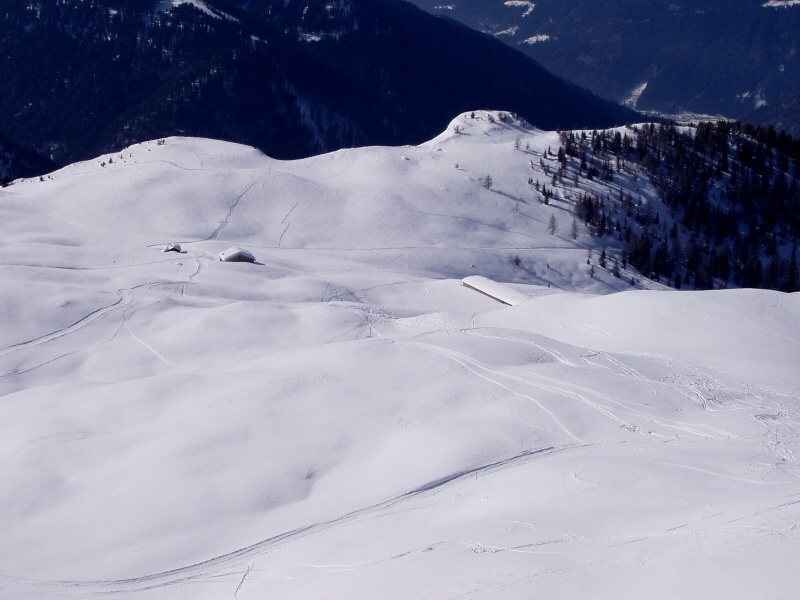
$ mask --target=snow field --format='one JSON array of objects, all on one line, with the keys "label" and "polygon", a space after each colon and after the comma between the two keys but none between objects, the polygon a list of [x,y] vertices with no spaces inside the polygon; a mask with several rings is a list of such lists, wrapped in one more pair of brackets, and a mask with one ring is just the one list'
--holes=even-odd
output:
[{"label": "snow field", "polygon": [[[0,598],[106,597],[127,598],[443,598],[452,599],[754,597],[793,598],[800,581],[795,566],[800,550],[800,463],[798,451],[799,296],[763,291],[673,292],[644,279],[640,290],[600,269],[591,278],[585,257],[611,243],[582,234],[571,240],[569,203],[540,204],[526,179],[546,176],[536,169],[543,151],[558,148],[558,136],[480,112],[458,117],[447,132],[420,147],[347,150],[295,162],[274,161],[247,147],[179,137],[140,145],[0,190],[0,468],[5,481],[0,493]],[[530,299],[507,307],[460,284],[470,275],[488,276]],[[258,264],[220,263],[216,253],[234,244],[254,253]],[[651,200],[655,195],[642,180],[621,180]],[[550,213],[560,220],[556,236],[546,232]],[[180,242],[184,253],[161,253],[168,242]],[[489,173],[495,182],[489,191],[480,182]]]}]

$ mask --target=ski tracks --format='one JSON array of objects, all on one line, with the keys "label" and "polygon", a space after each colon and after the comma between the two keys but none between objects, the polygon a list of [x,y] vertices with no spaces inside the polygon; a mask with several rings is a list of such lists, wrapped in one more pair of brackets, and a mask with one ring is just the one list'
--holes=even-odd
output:
[{"label": "ski tracks", "polygon": [[[671,420],[660,419],[632,409],[621,402],[603,393],[573,384],[568,384],[546,376],[529,373],[522,375],[516,375],[495,369],[461,353],[430,344],[407,341],[403,343],[417,346],[453,359],[478,376],[514,394],[531,400],[546,412],[567,436],[574,440],[580,439],[566,428],[554,414],[533,397],[513,390],[497,379],[484,374],[489,373],[550,393],[561,395],[584,404],[630,431],[640,431],[639,427],[627,419],[620,416],[617,411],[623,412],[635,417],[648,420],[663,427],[677,429],[704,438],[714,434],[731,439],[739,439],[736,435],[713,427],[701,424],[693,425]],[[590,395],[615,405],[613,408],[590,399]],[[564,364],[575,364],[565,358]],[[644,378],[640,375],[636,379]]]},{"label": "ski tracks", "polygon": [[[133,332],[129,326],[128,321],[130,315],[126,315],[123,326],[133,339],[148,350],[161,361],[167,365],[176,369],[191,372],[195,372],[194,370],[177,364],[171,361],[158,352],[155,348],[140,338]],[[152,306],[161,302],[161,299],[147,306]]]},{"label": "ski tracks", "polygon": [[234,593],[235,600],[242,600],[240,593],[241,589],[245,582],[246,578],[253,568],[254,564],[252,562],[248,564],[246,569]]},{"label": "ski tracks", "polygon": [[478,377],[487,381],[514,395],[527,399],[537,405],[542,411],[546,413],[568,438],[577,443],[585,442],[575,435],[546,407],[534,397],[514,390],[503,383],[499,379],[491,377],[487,373],[497,375],[516,381],[520,381],[524,383],[530,383],[522,379],[492,368],[462,353],[437,346],[420,342],[402,341],[398,343],[419,348],[439,354],[457,362]]},{"label": "ski tracks", "polygon": [[163,301],[160,297],[149,303],[137,307],[131,297],[131,293],[139,289],[150,289],[157,286],[170,285],[179,285],[181,296],[185,295],[186,285],[195,284],[204,267],[202,259],[197,259],[197,269],[184,281],[147,281],[130,287],[117,289],[118,299],[110,304],[97,308],[72,324],[30,340],[12,345],[0,350],[0,358],[62,340],[68,336],[81,332],[106,317],[122,310],[122,321],[110,337],[106,336],[102,341],[79,346],[39,361],[32,365],[9,368],[0,373],[0,379],[29,372],[81,351],[115,339],[121,329],[125,328],[137,342],[148,348],[151,352],[166,364],[178,369],[185,370],[185,368],[170,361],[161,355],[157,351],[134,334],[128,325],[128,319],[137,312],[155,305]]},{"label": "ski tracks", "polygon": [[552,348],[548,348],[535,342],[519,337],[511,335],[505,336],[491,335],[484,332],[478,332],[475,328],[475,318],[478,313],[472,315],[471,324],[472,329],[465,331],[470,335],[491,339],[502,340],[509,340],[532,346],[544,353],[549,355],[558,362],[566,366],[572,367],[576,367],[576,364],[570,360],[560,352]]},{"label": "ski tracks", "polygon": [[[740,439],[739,435],[702,423],[691,424],[671,419],[660,418],[635,409],[622,401],[599,391],[531,372],[516,374],[494,368],[462,353],[431,344],[406,340],[401,343],[418,347],[425,350],[437,353],[457,362],[477,376],[513,394],[531,401],[546,413],[566,436],[573,441],[583,442],[558,419],[555,414],[534,397],[508,387],[502,380],[514,382],[545,392],[564,396],[583,404],[631,432],[642,431],[639,427],[620,413],[636,418],[649,421],[662,427],[681,431],[702,438],[717,437],[731,439]],[[651,380],[634,369],[627,366],[615,359],[610,359],[609,363],[618,367],[615,373],[638,381],[645,381],[652,390]],[[511,338],[517,341],[529,343],[550,354],[559,362],[568,366],[577,366],[561,354],[526,340]],[[468,332],[473,335],[485,335],[472,331]],[[485,337],[498,337],[489,335]]]},{"label": "ski tracks", "polygon": [[[291,214],[297,207],[300,204],[295,200],[294,204],[290,210],[286,214],[281,222],[281,223],[286,225],[281,234],[278,241],[278,247],[280,248],[282,247],[283,239],[289,228],[291,224],[291,221],[287,222],[287,220]],[[295,199],[292,196],[293,201]]]},{"label": "ski tracks", "polygon": [[[120,291],[120,297],[116,302],[97,309],[71,325],[31,340],[14,345],[0,351],[0,357],[7,356],[63,339],[72,334],[80,332],[95,322],[112,313],[122,309],[126,310],[132,302],[128,294],[128,290]],[[97,345],[97,343],[92,343],[87,346],[82,346],[66,351],[59,352],[55,355],[25,366],[19,366],[7,369],[0,373],[0,379],[23,374],[37,369],[71,355]],[[117,327],[113,334],[99,343],[105,343],[114,339],[119,332],[120,327]]]},{"label": "ski tracks", "polygon": [[22,342],[8,347],[0,351],[0,356],[6,355],[47,343],[80,330],[100,318],[113,311],[124,307],[131,302],[128,296],[123,294],[113,303],[99,308],[91,312],[71,325],[25,342]]},{"label": "ski tracks", "polygon": [[228,224],[229,220],[243,198],[256,184],[261,179],[256,179],[238,196],[235,199],[229,208],[228,212],[219,225],[210,235],[205,241],[216,240],[221,232]]},{"label": "ski tracks", "polygon": [[280,533],[257,543],[187,566],[161,572],[126,579],[108,580],[36,580],[0,574],[0,588],[8,589],[12,587],[23,590],[40,592],[46,595],[60,595],[73,593],[80,595],[105,595],[137,592],[168,587],[184,583],[198,582],[209,578],[241,572],[241,565],[247,564],[234,593],[236,599],[241,600],[241,590],[247,577],[253,570],[256,559],[303,538],[320,534],[362,519],[379,517],[397,512],[396,507],[414,499],[428,497],[479,474],[487,474],[521,465],[533,460],[576,448],[571,446],[529,449],[510,457],[447,475],[419,486],[387,500],[353,511],[332,519],[318,522]]}]

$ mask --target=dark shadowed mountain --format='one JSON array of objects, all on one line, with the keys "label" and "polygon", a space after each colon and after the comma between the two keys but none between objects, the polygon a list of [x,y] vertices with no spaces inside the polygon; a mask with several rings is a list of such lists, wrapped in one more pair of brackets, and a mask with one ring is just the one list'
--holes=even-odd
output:
[{"label": "dark shadowed mountain", "polygon": [[782,0],[574,0],[526,0],[411,0],[434,14],[444,14],[492,35],[531,56],[553,72],[590,89],[604,97],[622,101],[630,99],[638,109],[674,114],[686,111],[739,118],[762,106],[772,106],[800,92],[800,3]]},{"label": "dark shadowed mountain", "polygon": [[348,146],[417,143],[436,135],[458,112],[491,106],[516,113],[541,128],[602,127],[637,119],[636,114],[552,75],[534,61],[491,37],[396,0],[263,0],[210,0],[186,2],[163,0],[44,0],[34,3],[2,0],[0,75],[0,129],[19,142],[47,152],[59,165],[98,154],[141,140],[177,134],[218,138],[253,145],[278,158],[295,158]]},{"label": "dark shadowed mountain", "polygon": [[5,186],[13,179],[41,174],[50,170],[54,167],[53,162],[38,153],[22,147],[0,133],[0,185]]},{"label": "dark shadowed mountain", "polygon": [[760,108],[745,117],[746,121],[765,126],[772,126],[776,129],[785,131],[789,134],[796,138],[800,138],[800,93],[783,100],[775,105],[771,105]]}]

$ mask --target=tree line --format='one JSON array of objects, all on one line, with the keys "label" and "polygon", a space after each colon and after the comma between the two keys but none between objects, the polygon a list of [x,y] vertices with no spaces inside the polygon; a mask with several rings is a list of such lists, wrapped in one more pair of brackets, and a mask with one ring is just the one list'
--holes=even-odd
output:
[{"label": "tree line", "polygon": [[586,190],[575,198],[574,215],[589,227],[594,236],[613,236],[621,246],[622,268],[630,265],[644,275],[679,288],[712,289],[732,286],[774,289],[789,292],[800,291],[800,276],[798,272],[797,241],[800,236],[800,141],[782,132],[729,121],[702,122],[692,128],[664,122],[615,130],[586,133],[562,132],[558,158],[561,167],[554,175],[554,182],[567,177],[599,178],[611,185],[620,172],[646,175],[653,182],[667,210],[662,213],[631,190],[620,186],[617,194],[600,195]]}]

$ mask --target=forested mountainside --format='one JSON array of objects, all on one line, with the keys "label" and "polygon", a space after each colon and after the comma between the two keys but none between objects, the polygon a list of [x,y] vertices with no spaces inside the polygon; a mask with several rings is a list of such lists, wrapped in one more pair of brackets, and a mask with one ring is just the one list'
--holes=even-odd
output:
[{"label": "forested mountainside", "polygon": [[22,147],[0,133],[0,185],[6,186],[13,178],[29,176],[46,172],[54,168],[54,164],[42,155]]},{"label": "forested mountainside", "polygon": [[436,14],[444,14],[493,35],[541,62],[546,68],[607,98],[630,101],[637,109],[672,114],[691,112],[741,119],[760,106],[778,106],[780,102],[800,92],[800,3],[776,0],[611,0],[600,2],[589,0],[538,0],[534,3],[521,0],[412,0],[415,4]]},{"label": "forested mountainside", "polygon": [[[790,292],[799,291],[797,244],[800,234],[800,142],[782,132],[724,121],[701,123],[695,127],[679,127],[667,122],[599,132],[561,132],[562,145],[557,151],[560,167],[552,173],[552,180],[541,185],[546,202],[560,186],[574,199],[575,218],[585,222],[598,237],[608,236],[611,245],[621,248],[621,267],[633,266],[646,276],[677,288],[713,289],[731,286],[775,289]],[[660,212],[637,197],[636,190],[620,185],[616,193],[610,192],[605,196],[580,191],[580,179],[600,178],[610,183],[611,191],[619,172],[644,174],[655,184],[667,210]],[[590,261],[619,273],[619,265],[607,261],[604,253]]]},{"label": "forested mountainside", "polygon": [[139,141],[177,134],[218,138],[252,145],[277,158],[301,157],[349,146],[418,143],[436,134],[458,113],[481,107],[499,107],[516,112],[541,128],[605,127],[637,119],[634,113],[553,76],[533,60],[489,37],[396,0],[346,0],[327,2],[213,0],[188,2],[155,0],[43,0],[23,3],[1,0],[0,27],[0,129],[13,140],[49,154],[59,166]]}]

